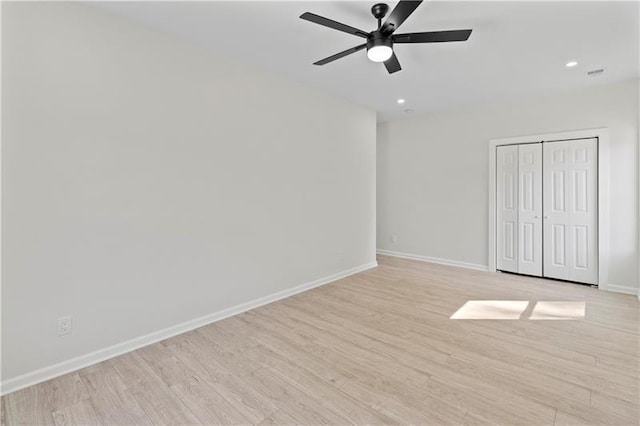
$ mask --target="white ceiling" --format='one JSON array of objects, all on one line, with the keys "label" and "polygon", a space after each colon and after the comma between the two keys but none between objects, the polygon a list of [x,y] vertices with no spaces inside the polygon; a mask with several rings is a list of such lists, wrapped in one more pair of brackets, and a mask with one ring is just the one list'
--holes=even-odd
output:
[{"label": "white ceiling", "polygon": [[[362,39],[301,20],[298,16],[307,10],[368,31],[375,29],[375,21],[368,10],[375,1],[319,2],[107,2],[98,6],[154,28],[173,34],[227,56],[264,67],[378,111],[379,121],[407,117],[406,109],[413,109],[413,115],[500,100],[541,95],[639,77],[639,3],[634,1],[543,2],[425,1],[397,32],[410,32],[472,28],[473,32],[468,42],[394,46],[403,70],[392,75],[388,75],[383,65],[370,62],[363,51],[324,66],[311,65],[317,60],[361,43]],[[604,67],[605,73],[596,77],[587,76],[586,71]],[[566,68],[565,63],[571,60],[580,62],[576,68]],[[404,105],[396,104],[398,98],[407,99]]]}]

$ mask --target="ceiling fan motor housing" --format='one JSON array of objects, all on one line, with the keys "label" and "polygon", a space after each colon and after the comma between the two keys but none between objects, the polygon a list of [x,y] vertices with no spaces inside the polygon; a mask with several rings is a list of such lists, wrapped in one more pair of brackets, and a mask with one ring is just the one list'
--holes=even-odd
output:
[{"label": "ceiling fan motor housing", "polygon": [[375,46],[387,46],[391,48],[393,47],[393,43],[391,37],[386,36],[378,31],[373,31],[367,41],[367,50]]}]

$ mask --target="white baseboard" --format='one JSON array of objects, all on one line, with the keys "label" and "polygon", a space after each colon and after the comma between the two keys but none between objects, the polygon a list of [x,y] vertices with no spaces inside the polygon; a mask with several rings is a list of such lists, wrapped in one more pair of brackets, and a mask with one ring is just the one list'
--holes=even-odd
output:
[{"label": "white baseboard", "polygon": [[40,369],[3,381],[0,385],[0,396],[98,363],[114,357],[192,330],[241,313],[335,281],[378,266],[376,261],[356,267],[285,290],[245,303],[148,334],[130,340]]},{"label": "white baseboard", "polygon": [[608,291],[622,293],[626,294],[637,295],[640,299],[640,294],[638,288],[634,287],[616,285],[612,284],[608,284],[607,288],[605,289]]},{"label": "white baseboard", "polygon": [[421,261],[426,262],[439,264],[443,265],[460,267],[470,269],[481,271],[485,271],[485,272],[489,270],[487,265],[476,264],[446,259],[425,256],[413,254],[392,251],[380,249],[378,249],[376,254],[384,255],[401,258]]},{"label": "white baseboard", "polygon": [[[437,258],[400,252],[378,249],[377,254],[401,258],[433,263],[451,266],[455,266],[460,267],[482,271],[489,271],[488,267],[484,265],[470,263]],[[608,284],[606,287],[600,286],[602,290],[627,294],[636,295],[640,301],[640,289],[633,287]]]}]

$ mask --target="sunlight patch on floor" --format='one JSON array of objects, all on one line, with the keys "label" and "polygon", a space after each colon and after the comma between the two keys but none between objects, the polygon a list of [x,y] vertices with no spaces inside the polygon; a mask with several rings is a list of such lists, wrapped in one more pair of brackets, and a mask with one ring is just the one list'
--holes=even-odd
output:
[{"label": "sunlight patch on floor", "polygon": [[525,301],[513,301],[479,300],[472,300],[467,302],[450,317],[450,319],[507,319],[518,320],[527,307],[529,302]]},{"label": "sunlight patch on floor", "polygon": [[536,304],[529,318],[532,320],[560,320],[583,319],[585,318],[586,305],[584,301],[539,301]]},{"label": "sunlight patch on floor", "polygon": [[579,320],[585,318],[586,308],[586,303],[583,301],[541,301],[533,302],[517,300],[471,300],[464,303],[450,318],[456,320],[568,320]]}]

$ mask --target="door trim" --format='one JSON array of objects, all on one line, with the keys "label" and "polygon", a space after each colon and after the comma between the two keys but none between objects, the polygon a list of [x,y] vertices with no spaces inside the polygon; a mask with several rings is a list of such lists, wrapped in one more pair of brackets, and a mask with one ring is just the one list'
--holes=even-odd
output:
[{"label": "door trim", "polygon": [[609,207],[610,203],[609,186],[609,128],[604,128],[591,129],[541,134],[489,140],[489,156],[488,185],[489,203],[488,266],[489,272],[496,272],[496,199],[496,160],[497,146],[558,141],[566,141],[590,138],[598,138],[598,276],[598,289],[609,290],[608,280],[609,274]]}]

